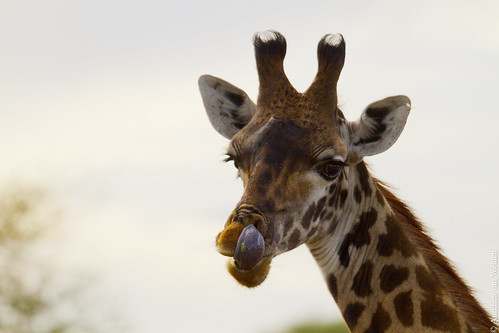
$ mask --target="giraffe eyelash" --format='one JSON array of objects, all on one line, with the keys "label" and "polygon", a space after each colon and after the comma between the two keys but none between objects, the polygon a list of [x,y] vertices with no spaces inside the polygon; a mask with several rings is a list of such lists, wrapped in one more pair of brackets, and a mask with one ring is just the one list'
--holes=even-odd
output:
[{"label": "giraffe eyelash", "polygon": [[230,154],[227,154],[227,157],[222,161],[227,162],[233,161],[234,165],[237,168],[235,169],[239,169],[239,166],[234,156]]}]

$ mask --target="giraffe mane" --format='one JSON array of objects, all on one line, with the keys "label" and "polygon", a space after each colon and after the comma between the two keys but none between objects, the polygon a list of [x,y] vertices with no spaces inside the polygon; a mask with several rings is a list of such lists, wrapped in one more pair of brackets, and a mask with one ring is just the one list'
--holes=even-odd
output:
[{"label": "giraffe mane", "polygon": [[377,186],[391,207],[401,226],[411,241],[423,256],[428,266],[449,293],[451,297],[468,322],[471,323],[473,331],[488,332],[493,325],[491,317],[487,312],[477,301],[473,295],[473,291],[463,280],[456,271],[453,265],[446,257],[441,254],[441,250],[432,237],[428,235],[426,228],[413,213],[407,204],[397,197],[389,190],[389,186],[377,179],[374,180]]}]

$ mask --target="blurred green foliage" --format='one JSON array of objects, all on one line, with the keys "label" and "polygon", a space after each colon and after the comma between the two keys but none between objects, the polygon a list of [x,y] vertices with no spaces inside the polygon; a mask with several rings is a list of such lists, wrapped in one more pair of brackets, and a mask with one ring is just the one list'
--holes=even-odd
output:
[{"label": "blurred green foliage", "polygon": [[[86,279],[73,271],[69,274],[53,262],[57,259],[43,250],[54,249],[50,236],[57,228],[60,217],[56,208],[44,191],[20,185],[0,186],[0,333],[88,333],[121,332],[127,331],[118,318],[110,318],[102,306],[87,302],[88,291]],[[89,319],[99,312],[98,319]]]}]

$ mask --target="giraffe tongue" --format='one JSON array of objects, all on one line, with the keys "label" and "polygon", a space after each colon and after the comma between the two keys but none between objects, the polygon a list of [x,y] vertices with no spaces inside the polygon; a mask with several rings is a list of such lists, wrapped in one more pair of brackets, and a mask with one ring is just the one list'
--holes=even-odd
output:
[{"label": "giraffe tongue", "polygon": [[239,237],[234,255],[234,258],[238,268],[242,270],[248,270],[252,268],[262,259],[265,248],[264,239],[261,234],[252,223],[244,228]]}]

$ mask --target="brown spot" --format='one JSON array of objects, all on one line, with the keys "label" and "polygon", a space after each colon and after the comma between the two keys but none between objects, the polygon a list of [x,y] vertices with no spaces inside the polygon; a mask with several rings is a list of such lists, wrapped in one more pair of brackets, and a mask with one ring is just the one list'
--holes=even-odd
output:
[{"label": "brown spot", "polygon": [[387,229],[387,233],[379,236],[379,240],[377,245],[377,249],[378,253],[382,256],[391,256],[394,250],[399,250],[404,257],[409,257],[415,254],[415,250],[405,233],[403,232],[401,227],[395,222],[393,215],[389,215],[385,223]]},{"label": "brown spot", "polygon": [[307,210],[303,218],[301,223],[304,229],[308,229],[308,228],[310,225],[311,220],[315,210],[315,203],[312,203]]},{"label": "brown spot", "polygon": [[396,313],[397,317],[401,323],[405,326],[412,326],[414,323],[414,308],[413,303],[411,297],[411,290],[399,293],[394,299],[394,306]]},{"label": "brown spot", "polygon": [[327,205],[328,203],[328,206],[332,207],[334,204],[336,199],[336,195],[332,195],[329,199]]},{"label": "brown spot", "polygon": [[330,185],[329,190],[328,190],[330,194],[333,194],[337,188],[338,187],[334,184],[332,185]]},{"label": "brown spot", "polygon": [[358,302],[354,302],[356,303],[352,303],[348,304],[343,313],[343,316],[345,321],[350,329],[353,329],[357,324],[359,318],[363,312],[366,306]]},{"label": "brown spot", "polygon": [[336,208],[343,208],[344,204],[345,204],[348,193],[349,192],[345,189],[343,189],[342,191],[341,189],[339,200],[336,201]]},{"label": "brown spot", "polygon": [[367,261],[361,265],[361,266],[354,277],[351,289],[354,291],[357,296],[361,297],[365,297],[372,294],[371,282],[373,271],[373,265],[371,261]]},{"label": "brown spot", "polygon": [[349,263],[350,258],[349,249],[351,245],[353,245],[358,248],[364,245],[369,244],[371,239],[369,233],[369,229],[373,226],[376,221],[377,217],[377,211],[373,208],[367,212],[363,213],[359,218],[359,222],[354,225],[352,229],[345,237],[340,247],[338,252],[340,257],[340,261],[343,266],[347,267]]},{"label": "brown spot", "polygon": [[397,268],[393,265],[387,265],[382,268],[379,276],[380,280],[380,286],[382,290],[386,293],[393,291],[397,287],[407,280],[409,276],[409,269],[405,267]]},{"label": "brown spot", "polygon": [[359,176],[359,181],[362,188],[362,190],[366,196],[368,198],[371,194],[372,190],[370,186],[370,177],[366,166],[364,162],[361,162],[357,164],[357,169]]},{"label": "brown spot", "polygon": [[342,265],[346,267],[349,265],[350,257],[350,253],[349,251],[350,247],[353,242],[353,235],[350,233],[345,236],[345,237],[338,251],[340,261]]},{"label": "brown spot", "polygon": [[378,303],[378,305],[377,309],[372,318],[370,326],[365,332],[366,333],[380,333],[384,332],[388,329],[391,324],[391,320],[389,315],[387,311],[382,307],[381,303]]},{"label": "brown spot", "polygon": [[325,205],[326,201],[326,197],[322,197],[318,202],[316,207],[315,212],[313,219],[314,221],[317,220],[317,219],[321,213]]},{"label": "brown spot", "polygon": [[354,235],[354,245],[357,247],[370,243],[370,239],[369,230],[375,223],[377,219],[377,212],[375,208],[371,208],[370,210],[361,214],[359,218],[359,222],[352,228],[352,232]]},{"label": "brown spot", "polygon": [[301,232],[297,229],[295,229],[291,235],[288,243],[289,249],[295,248],[298,245],[300,241]]},{"label": "brown spot", "polygon": [[338,295],[337,286],[337,280],[335,276],[332,273],[328,276],[327,281],[328,289],[335,300],[337,300]]},{"label": "brown spot", "polygon": [[464,282],[446,258],[440,253],[438,248],[431,237],[427,235],[425,228],[410,210],[408,206],[387,189],[382,183],[378,182],[377,186],[394,212],[397,219],[402,224],[404,229],[408,234],[410,238],[418,239],[418,246],[421,250],[421,254],[423,255],[429,266],[430,271],[442,276],[447,276],[446,280],[450,283],[449,294],[453,299],[457,307],[465,306],[469,312],[467,316],[474,318],[474,320],[472,328],[477,332],[487,332],[492,324],[488,313],[477,301],[473,296],[470,289]]},{"label": "brown spot", "polygon": [[362,198],[362,195],[358,186],[355,186],[354,191],[354,196],[357,203],[360,203]]},{"label": "brown spot", "polygon": [[317,230],[317,226],[314,226],[314,227],[310,229],[306,236],[306,239],[310,239],[316,232]]},{"label": "brown spot", "polygon": [[432,275],[430,273],[424,266],[418,265],[415,270],[416,272],[416,279],[420,287],[425,291],[431,294],[435,294],[439,292],[439,285],[438,280]]},{"label": "brown spot", "polygon": [[331,223],[328,229],[328,233],[333,234],[337,226],[337,223],[336,223],[332,221],[331,222]]},{"label": "brown spot", "polygon": [[421,319],[423,326],[430,327],[436,330],[447,332],[460,332],[460,326],[457,315],[456,310],[445,304],[444,304],[440,298],[428,293],[427,293],[425,299],[421,303]]}]

